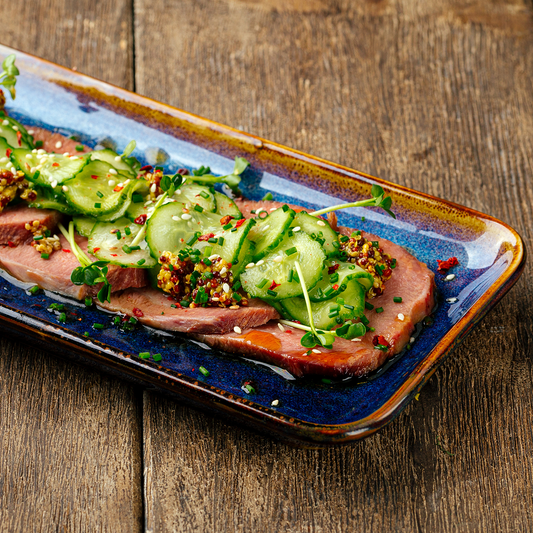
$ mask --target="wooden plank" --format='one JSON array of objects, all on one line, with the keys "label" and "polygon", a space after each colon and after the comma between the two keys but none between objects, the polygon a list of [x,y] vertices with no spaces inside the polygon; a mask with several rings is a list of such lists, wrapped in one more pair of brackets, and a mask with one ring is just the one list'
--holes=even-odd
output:
[{"label": "wooden plank", "polygon": [[[137,389],[116,379],[56,358],[27,342],[15,342],[2,334],[0,341],[0,518],[4,531],[138,531],[142,528],[141,399]],[[131,1],[105,2],[53,0],[15,3],[1,0],[3,43],[46,58],[128,88],[133,88],[132,52],[133,48]]]},{"label": "wooden plank", "polygon": [[[533,59],[532,4],[524,1],[469,2],[467,7],[453,1],[418,2],[414,0],[347,2],[288,0],[184,0],[179,3],[137,0],[136,7],[136,85],[139,92],[209,118],[394,181],[490,213],[516,226],[529,245],[532,241],[533,121],[532,71]],[[234,427],[152,394],[145,393],[144,447],[147,529],[157,531],[526,531],[533,527],[532,397],[531,296],[529,267],[517,286],[479,326],[422,391],[420,398],[384,431],[355,446],[321,451],[298,451]]]}]

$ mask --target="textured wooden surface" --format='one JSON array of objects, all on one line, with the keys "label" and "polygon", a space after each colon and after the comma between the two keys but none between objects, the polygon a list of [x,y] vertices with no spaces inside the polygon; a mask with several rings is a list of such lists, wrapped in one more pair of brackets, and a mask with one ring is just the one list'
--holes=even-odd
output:
[{"label": "textured wooden surface", "polygon": [[[354,446],[318,451],[296,450],[199,413],[158,395],[139,391],[119,381],[61,361],[22,343],[1,338],[0,407],[0,516],[6,530],[135,530],[143,527],[148,531],[443,531],[529,531],[533,529],[533,344],[531,270],[528,266],[519,283],[483,321],[422,390],[419,399],[382,432]],[[1,41],[212,119],[494,215],[515,227],[531,248],[533,233],[533,5],[530,0],[457,1],[453,0],[370,0],[357,2],[316,0],[145,0],[105,2],[24,2],[22,8],[1,0],[3,31]]]}]

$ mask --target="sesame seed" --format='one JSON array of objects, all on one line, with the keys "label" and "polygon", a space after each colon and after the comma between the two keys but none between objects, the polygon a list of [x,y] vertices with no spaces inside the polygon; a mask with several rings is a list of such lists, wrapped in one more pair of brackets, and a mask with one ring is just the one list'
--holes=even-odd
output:
[{"label": "sesame seed", "polygon": [[267,225],[263,227],[262,230],[263,231],[267,231],[270,227],[270,225]]},{"label": "sesame seed", "polygon": [[234,332],[238,333],[239,334],[243,333],[242,332],[241,328],[237,326],[234,327]]},{"label": "sesame seed", "polygon": [[409,342],[412,343],[416,342],[415,341],[415,337],[411,337]]},{"label": "sesame seed", "polygon": [[9,122],[6,118],[2,123],[3,126],[8,126],[9,124]]},{"label": "sesame seed", "polygon": [[181,221],[181,218],[178,216],[172,216],[172,220],[177,221],[177,222]]},{"label": "sesame seed", "polygon": [[189,220],[193,217],[189,214],[185,213],[182,216],[181,214],[181,219],[184,220]]},{"label": "sesame seed", "polygon": [[28,129],[28,134],[31,135],[32,135],[36,132],[34,130],[30,129],[29,131]]},{"label": "sesame seed", "polygon": [[325,226],[326,225],[324,221],[320,220],[318,220],[317,223],[317,225],[321,226]]},{"label": "sesame seed", "polygon": [[455,274],[449,274],[445,277],[444,281],[450,281],[456,278]]},{"label": "sesame seed", "polygon": [[229,284],[225,283],[223,285],[223,291],[227,293],[229,293],[230,289],[230,288]]},{"label": "sesame seed", "polygon": [[5,163],[9,160],[8,158],[4,156],[4,158],[3,156],[0,160],[0,163]]},{"label": "sesame seed", "polygon": [[58,184],[57,180],[53,180],[51,183],[52,188],[55,188]]},{"label": "sesame seed", "polygon": [[14,131],[18,131],[19,128],[15,125],[13,125],[12,128]]},{"label": "sesame seed", "polygon": [[32,154],[26,154],[25,158],[26,157],[28,159],[32,159],[33,155],[32,157]]},{"label": "sesame seed", "polygon": [[108,184],[111,188],[112,187],[116,184],[116,181],[111,179],[109,181],[108,179]]},{"label": "sesame seed", "polygon": [[115,159],[115,161],[120,162],[121,160],[121,156],[116,156]]},{"label": "sesame seed", "polygon": [[62,187],[63,192],[68,192],[69,188],[68,190],[68,186],[65,185],[63,186]]},{"label": "sesame seed", "polygon": [[36,169],[40,171],[41,169],[42,171],[42,165],[41,164],[37,166]]},{"label": "sesame seed", "polygon": [[363,341],[362,340],[362,339],[358,337],[356,337],[350,340],[353,342]]},{"label": "sesame seed", "polygon": [[260,266],[260,265],[264,264],[264,260],[262,259],[260,260],[256,263],[256,266]]},{"label": "sesame seed", "polygon": [[109,168],[109,173],[113,175],[117,175],[118,173],[115,169],[111,168],[110,170]]},{"label": "sesame seed", "polygon": [[[276,210],[278,208],[274,207],[270,209],[271,212]],[[256,212],[257,214],[257,211]]]},{"label": "sesame seed", "polygon": [[32,174],[36,172],[36,168],[35,167],[31,167],[30,172],[31,174],[32,172]]},{"label": "sesame seed", "polygon": [[252,262],[248,264],[247,264],[245,268],[247,269],[252,268],[255,266],[253,262]]},{"label": "sesame seed", "polygon": [[47,152],[43,149],[40,149],[35,152],[39,155],[42,155],[46,153]]},{"label": "sesame seed", "polygon": [[239,309],[239,305],[233,305],[228,308],[234,310]]},{"label": "sesame seed", "polygon": [[55,144],[55,148],[59,149],[60,148],[62,147],[62,143],[61,141],[57,141]]},{"label": "sesame seed", "polygon": [[192,231],[193,227],[191,221],[188,221],[187,224],[187,225]]},{"label": "sesame seed", "polygon": [[276,407],[278,406],[280,402],[278,401],[280,400],[276,399],[271,402],[271,406]]},{"label": "sesame seed", "polygon": [[313,349],[312,352],[314,353],[318,353],[316,354],[322,353],[321,351],[317,349]]},{"label": "sesame seed", "polygon": [[403,321],[404,321],[405,317],[404,314],[400,313],[397,316],[398,320]]},{"label": "sesame seed", "polygon": [[154,182],[150,188],[150,192],[152,193],[155,193],[157,189],[157,184],[155,183]]},{"label": "sesame seed", "polygon": [[279,263],[281,263],[283,259],[283,258],[281,255],[276,257],[272,260]]},{"label": "sesame seed", "polygon": [[210,260],[212,261],[220,257],[218,254],[214,254],[210,256],[209,259]]},{"label": "sesame seed", "polygon": [[37,154],[37,149],[33,149],[32,152],[33,154]]},{"label": "sesame seed", "polygon": [[216,297],[212,297],[211,300],[215,302],[221,301],[220,300],[220,299]]},{"label": "sesame seed", "polygon": [[72,160],[77,160],[78,158],[79,157],[72,155],[74,156],[70,156],[69,159]]},{"label": "sesame seed", "polygon": [[124,185],[124,183],[120,182],[118,185],[119,187],[123,187]]},{"label": "sesame seed", "polygon": [[260,215],[258,214],[260,213],[265,210],[264,209],[264,208],[260,207],[262,208],[257,209],[256,211],[256,215]]},{"label": "sesame seed", "polygon": [[[153,204],[154,203],[151,200],[147,201],[144,205],[144,207],[147,207]],[[114,180],[109,180],[112,181]]]},{"label": "sesame seed", "polygon": [[285,332],[286,331],[284,327],[281,323],[277,322],[279,323],[277,324],[279,329],[280,329],[281,332]]},{"label": "sesame seed", "polygon": [[301,355],[303,356],[307,356],[308,355],[307,352],[305,352]]},{"label": "sesame seed", "polygon": [[458,298],[454,297],[450,297],[452,298],[447,298],[446,301],[448,303],[454,303],[458,301]]},{"label": "sesame seed", "polygon": [[69,152],[64,152],[63,155],[64,157],[68,157],[70,156]]},{"label": "sesame seed", "polygon": [[[125,180],[124,184],[125,186],[129,184],[130,183],[130,179],[126,179],[128,180]],[[113,174],[117,174],[117,172],[116,171],[112,172],[111,171],[111,170],[115,170],[113,169],[110,170],[110,173]]]},{"label": "sesame seed", "polygon": [[301,228],[298,226],[297,226],[293,228],[292,229],[293,232],[297,232],[300,231]]},{"label": "sesame seed", "polygon": [[180,190],[182,189],[177,189],[175,193],[176,194],[180,195],[182,191]]},{"label": "sesame seed", "polygon": [[227,269],[228,268],[224,267],[220,270],[220,275],[223,275],[227,273]]},{"label": "sesame seed", "polygon": [[40,164],[45,164],[47,162],[48,158],[45,156],[46,157],[42,157],[40,160]]}]

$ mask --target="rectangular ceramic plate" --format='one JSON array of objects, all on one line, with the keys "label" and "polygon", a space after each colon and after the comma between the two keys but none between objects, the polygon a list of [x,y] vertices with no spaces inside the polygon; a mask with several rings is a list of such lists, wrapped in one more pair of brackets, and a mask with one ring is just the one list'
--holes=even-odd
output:
[{"label": "rectangular ceramic plate", "polygon": [[[513,284],[522,272],[525,256],[522,240],[513,229],[489,216],[365,175],[192,115],[16,51],[21,74],[17,86],[17,100],[7,102],[8,113],[26,124],[77,137],[89,146],[106,145],[121,151],[132,138],[138,142],[135,154],[143,163],[162,163],[168,172],[183,167],[210,166],[214,173],[225,174],[232,171],[234,156],[244,156],[252,163],[242,186],[245,196],[257,201],[270,191],[276,200],[316,208],[369,196],[372,184],[380,183],[392,197],[397,221],[371,208],[339,212],[340,223],[383,236],[409,249],[420,260],[436,271],[436,258],[459,257],[455,280],[445,283],[441,274],[436,275],[439,297],[433,325],[422,329],[412,347],[369,380],[332,383],[291,379],[285,372],[211,349],[180,336],[138,327],[136,334],[123,333],[111,324],[111,317],[97,310],[89,311],[68,302],[69,321],[63,326],[47,308],[54,300],[47,294],[31,295],[23,288],[0,278],[0,326],[9,332],[37,338],[55,351],[61,352],[162,391],[169,392],[198,407],[222,414],[237,422],[297,444],[316,445],[345,442],[365,437],[384,426],[400,413],[452,349]],[[138,352],[163,353],[161,363],[138,359]],[[252,381],[257,393],[248,396],[241,388],[244,382]],[[1,59],[15,51],[0,46]],[[103,331],[91,329],[94,322],[107,324]],[[201,365],[211,372],[206,378],[198,370]],[[279,407],[270,407],[277,398]],[[457,297],[455,304],[445,301]]]}]

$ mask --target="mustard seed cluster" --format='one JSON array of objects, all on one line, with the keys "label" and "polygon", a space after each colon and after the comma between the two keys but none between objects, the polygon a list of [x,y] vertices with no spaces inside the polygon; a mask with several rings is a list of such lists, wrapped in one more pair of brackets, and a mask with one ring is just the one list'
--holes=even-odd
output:
[{"label": "mustard seed cluster", "polygon": [[163,174],[162,170],[156,169],[152,172],[149,172],[144,175],[145,180],[148,181],[149,187],[149,199],[154,201],[164,192],[160,185]]},{"label": "mustard seed cluster", "polygon": [[33,240],[31,244],[39,253],[49,255],[61,249],[60,238],[56,235],[52,236],[46,226],[42,224],[37,220],[34,220],[31,224],[27,223],[24,228],[33,234]]},{"label": "mustard seed cluster", "polygon": [[19,191],[22,199],[26,199],[31,201],[35,200],[36,196],[35,192],[29,188],[29,184],[25,177],[23,172],[17,171],[15,174],[9,170],[2,169],[4,170],[0,170],[0,214],[6,206],[15,198]]}]

